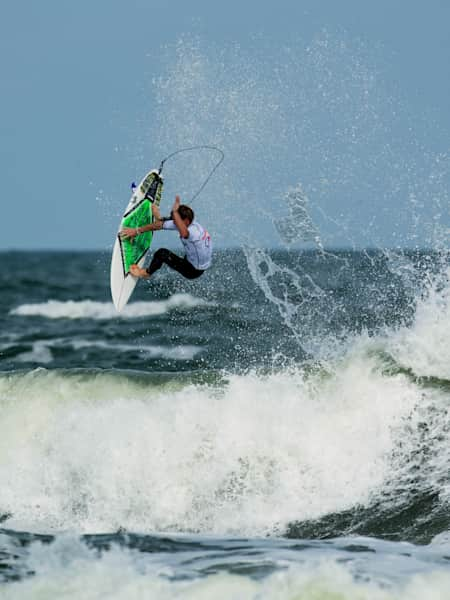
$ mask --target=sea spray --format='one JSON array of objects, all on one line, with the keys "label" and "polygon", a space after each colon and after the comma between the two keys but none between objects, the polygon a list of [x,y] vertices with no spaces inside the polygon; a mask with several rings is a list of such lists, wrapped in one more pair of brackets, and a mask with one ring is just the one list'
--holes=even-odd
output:
[{"label": "sea spray", "polygon": [[[274,223],[286,215],[284,203],[289,201],[288,190],[301,186],[302,194],[308,198],[310,214],[324,246],[369,247],[436,246],[436,230],[448,228],[449,172],[448,156],[427,146],[404,98],[394,95],[383,80],[383,65],[375,62],[373,49],[349,39],[341,32],[322,31],[310,43],[292,39],[261,62],[258,52],[232,45],[219,48],[187,36],[166,49],[164,69],[151,90],[162,109],[151,118],[158,124],[152,135],[152,147],[171,148],[196,143],[214,143],[224,150],[226,159],[222,169],[194,204],[220,243],[241,245],[242,237],[251,246],[280,244]],[[166,177],[187,198],[209,166],[210,158],[206,153],[184,158]],[[427,128],[437,126],[428,120]]]},{"label": "sea spray", "polygon": [[388,345],[391,355],[402,365],[411,369],[414,374],[420,377],[430,377],[450,381],[450,267],[435,275],[428,273],[428,279],[424,283],[422,295],[416,300],[416,309],[412,323],[399,329],[390,336]]},{"label": "sea spray", "polygon": [[[449,168],[448,156],[427,146],[405,100],[388,89],[383,80],[383,65],[376,62],[373,50],[340,34],[324,30],[308,43],[291,39],[262,63],[257,53],[234,46],[218,48],[187,36],[166,49],[164,73],[154,82],[154,92],[162,109],[156,116],[158,144],[163,147],[208,141],[220,146],[227,156],[223,168],[194,206],[220,244],[244,246],[249,272],[269,302],[273,303],[293,339],[307,355],[320,359],[339,352],[337,346],[356,330],[381,326],[388,305],[391,318],[411,318],[417,296],[421,294],[420,274],[405,250],[424,246],[441,253],[448,238]],[[351,311],[339,292],[348,285],[356,296],[368,292],[359,289],[353,263],[329,248],[341,246],[354,250],[365,246],[373,251],[362,250],[375,272],[379,265],[378,251],[389,262],[409,264],[409,270],[392,269],[398,290],[389,289],[377,281],[372,287],[373,302],[366,322],[352,322]],[[186,198],[209,166],[207,155],[198,154],[174,166],[169,178],[175,187],[186,189]],[[328,275],[332,283],[304,268],[302,255],[295,259],[294,250],[315,248],[329,263]],[[287,247],[296,266],[285,267],[266,248],[277,244]]]}]

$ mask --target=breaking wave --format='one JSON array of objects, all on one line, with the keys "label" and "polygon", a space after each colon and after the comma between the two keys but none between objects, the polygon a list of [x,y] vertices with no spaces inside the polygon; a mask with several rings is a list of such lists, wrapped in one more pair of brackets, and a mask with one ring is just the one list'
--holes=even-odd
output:
[{"label": "breaking wave", "polygon": [[121,319],[134,319],[162,315],[174,310],[187,310],[199,307],[211,306],[209,302],[186,293],[178,293],[165,300],[145,302],[133,302],[127,305],[119,315],[111,302],[100,302],[88,300],[76,301],[62,301],[52,300],[42,303],[20,305],[10,311],[10,315],[31,317],[38,316],[53,319],[91,319],[98,320]]}]

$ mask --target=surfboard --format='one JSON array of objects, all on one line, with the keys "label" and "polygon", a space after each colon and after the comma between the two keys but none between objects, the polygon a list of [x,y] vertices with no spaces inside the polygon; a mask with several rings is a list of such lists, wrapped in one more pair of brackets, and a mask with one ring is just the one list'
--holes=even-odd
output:
[{"label": "surfboard", "polygon": [[115,241],[111,260],[110,279],[111,294],[115,308],[119,312],[125,307],[135,288],[138,278],[132,276],[129,270],[132,264],[136,264],[142,267],[153,238],[153,232],[146,232],[141,234],[133,239],[122,240],[119,234],[123,227],[142,227],[153,222],[152,210],[151,206],[153,202],[159,207],[163,185],[163,180],[158,170],[152,170],[146,174],[138,186],[132,186],[133,193],[121,220]]}]

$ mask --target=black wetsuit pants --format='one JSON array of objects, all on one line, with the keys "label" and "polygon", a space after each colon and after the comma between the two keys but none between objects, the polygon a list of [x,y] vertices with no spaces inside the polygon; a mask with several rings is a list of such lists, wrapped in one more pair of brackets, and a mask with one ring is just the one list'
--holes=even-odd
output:
[{"label": "black wetsuit pants", "polygon": [[151,275],[160,268],[163,264],[167,264],[170,268],[175,270],[188,279],[196,279],[204,273],[204,270],[197,269],[184,257],[182,258],[165,248],[160,248],[155,253],[151,262],[151,263],[147,269],[147,274]]}]

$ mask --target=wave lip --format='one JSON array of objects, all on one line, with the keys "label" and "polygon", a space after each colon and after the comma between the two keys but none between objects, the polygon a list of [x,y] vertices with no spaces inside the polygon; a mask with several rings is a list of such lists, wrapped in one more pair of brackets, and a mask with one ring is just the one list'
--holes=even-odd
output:
[{"label": "wave lip", "polygon": [[173,310],[188,310],[199,307],[212,306],[211,303],[187,293],[178,293],[165,300],[145,301],[139,301],[127,305],[119,315],[111,302],[101,302],[89,300],[76,301],[72,300],[67,301],[49,300],[43,303],[23,304],[11,310],[9,314],[15,316],[33,317],[38,316],[50,319],[91,319],[95,320],[124,319],[131,319],[163,315]]}]

